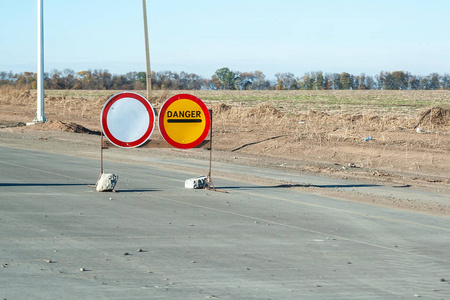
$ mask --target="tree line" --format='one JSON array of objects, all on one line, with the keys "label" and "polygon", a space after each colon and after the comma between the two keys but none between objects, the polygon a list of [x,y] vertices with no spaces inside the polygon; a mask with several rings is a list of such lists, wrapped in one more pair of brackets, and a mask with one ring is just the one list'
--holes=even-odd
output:
[{"label": "tree line", "polygon": [[[382,71],[375,76],[371,76],[363,74],[353,75],[346,72],[338,73],[325,73],[321,71],[309,72],[298,78],[292,73],[275,73],[275,79],[268,80],[262,71],[245,72],[233,71],[225,67],[218,70],[208,79],[194,73],[165,71],[151,72],[152,89],[183,90],[429,90],[450,89],[450,74],[441,75],[437,73],[432,73],[426,76],[419,76],[403,71]],[[129,72],[123,75],[112,74],[107,70],[99,69],[76,72],[70,69],[66,69],[62,71],[54,70],[44,74],[44,89],[119,90],[146,90],[146,72]],[[36,89],[37,81],[37,74],[32,72],[15,73],[2,71],[0,75],[0,85],[26,86],[32,89]]]}]

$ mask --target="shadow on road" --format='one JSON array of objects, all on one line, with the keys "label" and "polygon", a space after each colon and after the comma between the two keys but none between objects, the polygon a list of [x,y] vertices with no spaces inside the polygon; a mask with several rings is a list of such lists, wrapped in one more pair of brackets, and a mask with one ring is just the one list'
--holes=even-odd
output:
[{"label": "shadow on road", "polygon": [[32,187],[37,186],[87,186],[90,184],[81,183],[77,184],[77,183],[37,183],[0,183],[0,187],[5,186],[22,186],[24,187],[28,186]]},{"label": "shadow on road", "polygon": [[138,193],[153,192],[157,192],[161,190],[153,189],[131,189],[129,190],[115,190],[116,193]]},{"label": "shadow on road", "polygon": [[219,187],[222,189],[257,189],[261,188],[262,189],[283,188],[307,187],[329,188],[351,188],[372,187],[379,187],[382,185],[370,184],[352,184],[344,185],[346,184],[341,185],[337,184],[338,185],[323,185],[303,184],[280,184],[282,185],[266,186],[235,186]]}]

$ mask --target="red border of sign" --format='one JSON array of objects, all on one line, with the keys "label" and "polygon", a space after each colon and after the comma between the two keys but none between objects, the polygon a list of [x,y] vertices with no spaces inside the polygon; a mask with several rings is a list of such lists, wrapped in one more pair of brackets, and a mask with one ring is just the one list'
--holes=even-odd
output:
[{"label": "red border of sign", "polygon": [[[126,148],[138,147],[147,141],[153,132],[155,125],[155,114],[153,108],[149,102],[142,96],[136,93],[132,92],[121,92],[110,97],[105,104],[102,110],[101,115],[101,121],[100,119],[102,130],[103,132],[110,142],[119,147]],[[108,127],[107,121],[107,117],[109,110],[114,103],[123,98],[132,98],[137,100],[141,102],[146,108],[149,115],[149,124],[147,129],[143,136],[136,140],[131,142],[127,142],[121,141],[114,137],[110,131]]]},{"label": "red border of sign", "polygon": [[[160,110],[159,117],[159,129],[162,136],[168,143],[174,147],[182,149],[187,149],[192,148],[200,144],[207,136],[210,129],[211,123],[211,119],[209,111],[205,104],[198,98],[192,95],[188,94],[177,94],[168,99],[162,106]],[[166,131],[164,127],[164,118],[167,108],[174,102],[178,100],[182,100],[183,99],[187,99],[193,101],[199,105],[203,112],[205,116],[205,127],[202,133],[199,138],[194,141],[190,143],[186,144],[179,143],[170,138]]]}]

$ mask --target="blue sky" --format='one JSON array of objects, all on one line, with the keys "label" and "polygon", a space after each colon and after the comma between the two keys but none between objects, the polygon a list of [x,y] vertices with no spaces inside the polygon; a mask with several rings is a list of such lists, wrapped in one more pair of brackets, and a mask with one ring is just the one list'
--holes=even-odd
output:
[{"label": "blue sky", "polygon": [[[416,75],[427,75],[433,72],[450,73],[450,40],[448,32],[450,28],[450,1],[446,0],[282,0],[190,0],[147,0],[147,6],[152,70],[157,71],[191,72],[209,78],[218,68],[227,67],[234,71],[262,71],[269,78],[273,78],[276,72],[290,72],[298,76],[310,71],[316,71],[374,75],[382,71],[408,71]],[[90,69],[106,69],[115,74],[124,74],[130,71],[145,71],[145,51],[141,0],[44,0],[45,72],[70,68],[77,72]],[[0,19],[0,71],[24,72],[37,70],[37,0],[0,0],[2,15]]]}]

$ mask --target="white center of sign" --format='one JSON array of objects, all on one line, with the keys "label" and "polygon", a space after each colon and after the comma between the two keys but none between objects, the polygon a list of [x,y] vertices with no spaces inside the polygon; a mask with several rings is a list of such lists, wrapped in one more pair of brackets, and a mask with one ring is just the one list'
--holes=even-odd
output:
[{"label": "white center of sign", "polygon": [[149,119],[149,114],[144,104],[137,100],[132,98],[123,98],[113,103],[109,111],[107,117],[107,121],[108,127],[112,135],[119,140],[125,142],[132,142],[138,140],[145,134],[148,129],[150,120]]}]

